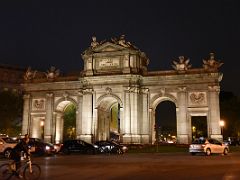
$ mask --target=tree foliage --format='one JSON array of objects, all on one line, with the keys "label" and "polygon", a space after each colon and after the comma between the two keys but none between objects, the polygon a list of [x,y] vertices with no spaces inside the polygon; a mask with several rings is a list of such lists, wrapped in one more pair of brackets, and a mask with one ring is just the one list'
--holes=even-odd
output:
[{"label": "tree foliage", "polygon": [[225,121],[225,124],[223,132],[224,138],[229,137],[240,137],[240,98],[235,95],[231,92],[221,92],[220,95],[220,111],[221,119]]},{"label": "tree foliage", "polygon": [[67,106],[64,112],[64,131],[63,138],[64,140],[71,139],[75,139],[76,137],[76,107],[72,104],[71,104]]},{"label": "tree foliage", "polygon": [[11,136],[17,136],[21,131],[22,112],[23,108],[23,102],[22,95],[11,91],[3,91],[1,92],[0,93],[0,133],[5,134],[7,134]]}]

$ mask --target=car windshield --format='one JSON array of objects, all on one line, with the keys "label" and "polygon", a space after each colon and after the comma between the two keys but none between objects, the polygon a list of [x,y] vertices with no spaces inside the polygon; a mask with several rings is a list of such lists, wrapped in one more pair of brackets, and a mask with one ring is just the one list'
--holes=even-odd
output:
[{"label": "car windshield", "polygon": [[206,140],[207,139],[205,139],[199,138],[201,139],[196,139],[191,143],[194,144],[204,144]]}]

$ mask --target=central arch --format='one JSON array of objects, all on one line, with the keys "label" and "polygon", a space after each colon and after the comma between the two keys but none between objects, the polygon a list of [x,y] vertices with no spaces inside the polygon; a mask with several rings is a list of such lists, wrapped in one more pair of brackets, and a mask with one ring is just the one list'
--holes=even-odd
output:
[{"label": "central arch", "polygon": [[[176,98],[172,95],[171,94],[167,94],[161,95],[163,94],[159,94],[157,95],[156,95],[152,98],[150,107],[153,111],[152,112],[151,118],[152,116],[152,140],[158,141],[158,137],[157,139],[158,133],[157,135],[158,126],[156,122],[156,109],[159,104],[163,102],[169,101],[173,103],[175,105],[176,109],[177,112],[177,102]],[[177,117],[176,118],[177,120]]]},{"label": "central arch", "polygon": [[104,95],[99,98],[97,104],[97,115],[98,113],[97,124],[96,133],[94,137],[97,138],[94,140],[114,140],[119,141],[120,139],[120,125],[121,127],[120,121],[121,123],[120,115],[121,99],[114,95]]}]

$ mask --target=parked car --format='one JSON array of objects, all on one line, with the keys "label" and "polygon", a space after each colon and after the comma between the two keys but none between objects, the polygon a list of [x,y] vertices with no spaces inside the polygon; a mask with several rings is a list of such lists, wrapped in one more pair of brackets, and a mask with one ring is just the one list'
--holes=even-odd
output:
[{"label": "parked car", "polygon": [[228,137],[227,141],[225,141],[229,143],[228,144],[232,146],[236,146],[240,145],[240,139],[236,137]]},{"label": "parked car", "polygon": [[55,153],[56,151],[53,144],[45,142],[44,143],[41,139],[35,138],[31,138],[30,137],[29,144],[31,148],[30,150],[32,154],[41,155],[50,155]]},{"label": "parked car", "polygon": [[62,152],[64,154],[77,153],[90,154],[94,154],[96,153],[96,149],[94,145],[86,142],[82,140],[66,140],[61,147],[60,152]]},{"label": "parked car", "polygon": [[208,156],[214,153],[217,153],[227,155],[229,151],[229,146],[215,139],[209,138],[200,138],[195,140],[194,140],[190,146],[189,147],[189,152],[193,155],[195,155],[197,153],[204,153]]},{"label": "parked car", "polygon": [[97,148],[99,153],[109,153],[124,154],[126,151],[127,153],[128,148],[125,146],[118,143],[114,141],[97,141],[95,144]]},{"label": "parked car", "polygon": [[10,154],[12,150],[16,145],[18,142],[18,141],[9,137],[0,137],[0,153],[4,155],[4,157],[9,158]]}]

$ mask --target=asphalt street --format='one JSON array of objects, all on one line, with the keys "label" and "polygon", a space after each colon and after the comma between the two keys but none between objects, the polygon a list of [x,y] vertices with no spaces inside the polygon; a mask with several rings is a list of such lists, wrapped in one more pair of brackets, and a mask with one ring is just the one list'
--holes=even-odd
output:
[{"label": "asphalt street", "polygon": [[[187,180],[209,179],[214,180],[225,180],[240,179],[240,152],[235,152],[226,156],[220,155],[205,156],[203,155],[192,156],[187,153],[151,153],[137,154],[139,153],[132,154],[128,153],[123,155],[82,155],[78,154],[70,155],[57,155],[46,157],[41,157],[33,158],[34,162],[40,165],[42,170],[41,179],[61,180],[90,179],[132,179],[146,179]],[[6,160],[1,159],[0,164]]]}]

